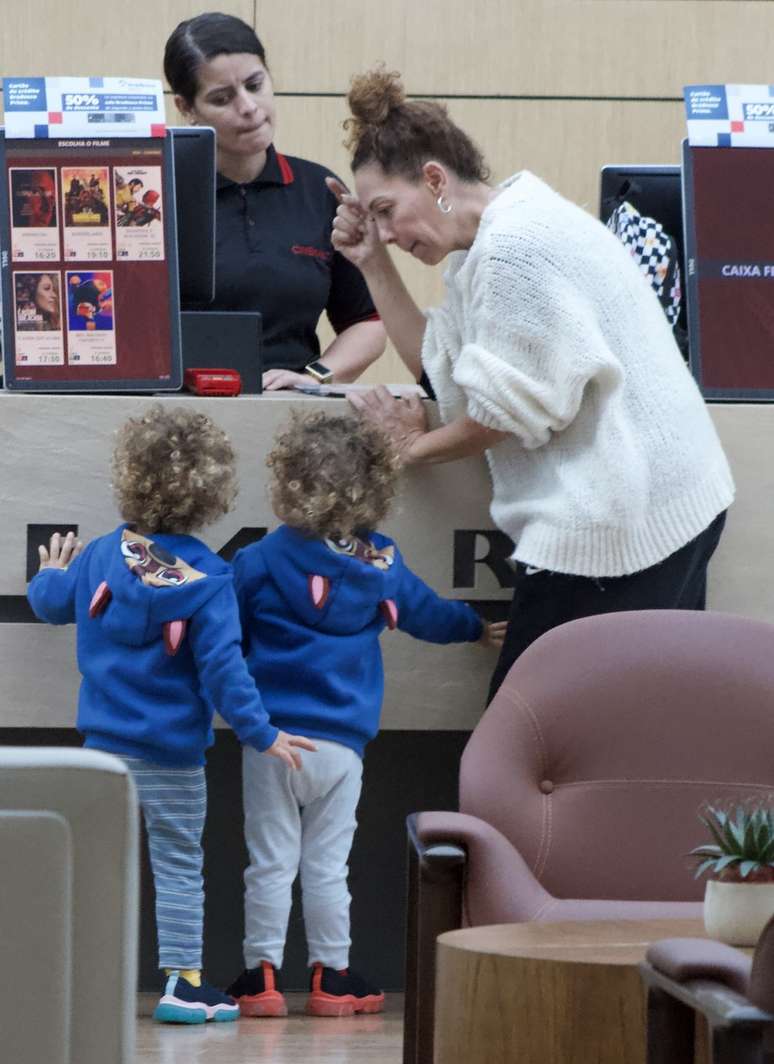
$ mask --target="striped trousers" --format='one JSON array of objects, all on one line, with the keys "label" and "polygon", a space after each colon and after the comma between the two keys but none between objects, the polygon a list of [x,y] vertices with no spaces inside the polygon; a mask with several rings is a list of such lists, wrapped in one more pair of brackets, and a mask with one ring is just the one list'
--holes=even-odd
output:
[{"label": "striped trousers", "polygon": [[204,898],[202,869],[203,855],[201,842],[206,812],[207,793],[204,766],[174,768],[156,765],[139,759],[124,757],[135,783],[148,837],[150,858],[154,881],[159,968],[201,969]]}]

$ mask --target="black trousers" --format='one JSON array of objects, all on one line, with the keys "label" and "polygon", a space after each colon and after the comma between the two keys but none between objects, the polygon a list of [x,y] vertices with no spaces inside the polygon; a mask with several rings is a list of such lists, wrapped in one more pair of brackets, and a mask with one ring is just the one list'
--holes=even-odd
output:
[{"label": "black trousers", "polygon": [[538,637],[556,626],[581,617],[628,610],[665,609],[704,610],[706,601],[706,577],[708,564],[720,538],[727,517],[724,511],[696,538],[656,565],[627,576],[608,578],[594,578],[557,573],[547,570],[530,571],[521,563],[517,563],[514,592],[505,639],[490,685],[488,701],[492,699],[515,660]]}]

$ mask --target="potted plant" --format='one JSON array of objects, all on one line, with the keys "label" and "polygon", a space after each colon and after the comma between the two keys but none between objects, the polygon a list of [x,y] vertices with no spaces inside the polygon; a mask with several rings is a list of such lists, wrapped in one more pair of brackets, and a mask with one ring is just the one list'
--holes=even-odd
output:
[{"label": "potted plant", "polygon": [[754,947],[765,924],[774,913],[774,808],[768,795],[766,800],[736,806],[729,810],[710,805],[699,818],[707,829],[712,841],[695,848],[690,854],[699,860],[696,875],[711,873],[706,886],[704,905],[704,925],[709,936],[733,945]]}]

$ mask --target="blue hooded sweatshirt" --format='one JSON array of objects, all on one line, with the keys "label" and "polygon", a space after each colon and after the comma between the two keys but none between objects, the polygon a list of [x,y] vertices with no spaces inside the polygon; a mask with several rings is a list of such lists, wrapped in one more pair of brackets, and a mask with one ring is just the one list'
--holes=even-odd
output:
[{"label": "blue hooded sweatshirt", "polygon": [[234,576],[244,635],[244,647],[249,670],[259,687],[273,723],[291,733],[339,742],[362,756],[364,746],[378,732],[384,685],[380,637],[393,603],[397,611],[397,627],[413,636],[435,643],[474,641],[480,637],[483,623],[473,609],[463,602],[442,599],[407,568],[392,540],[375,532],[364,537],[386,558],[382,568],[333,549],[326,541],[310,538],[284,524],[260,541],[238,552],[234,560]]},{"label": "blue hooded sweatshirt", "polygon": [[[123,525],[110,534],[92,541],[67,569],[45,568],[32,579],[28,591],[29,602],[39,619],[56,624],[77,622],[77,651],[81,680],[77,724],[86,746],[167,766],[190,766],[204,763],[204,752],[213,742],[212,717],[217,709],[243,742],[263,752],[278,736],[242,658],[239,620],[230,567],[196,538],[186,535],[156,534],[152,542],[197,572],[178,586],[150,586],[128,566],[122,544]],[[187,621],[187,631],[175,655],[165,648],[164,625],[177,620]],[[92,599],[104,580],[111,594],[108,602],[96,616],[88,615]]]}]

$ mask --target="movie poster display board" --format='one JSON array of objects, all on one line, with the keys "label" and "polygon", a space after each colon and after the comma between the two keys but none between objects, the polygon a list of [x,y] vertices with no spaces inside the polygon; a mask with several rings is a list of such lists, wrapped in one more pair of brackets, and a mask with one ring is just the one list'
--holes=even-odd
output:
[{"label": "movie poster display board", "polygon": [[0,139],[0,239],[3,247],[2,274],[4,375],[6,388],[30,391],[155,391],[179,389],[182,382],[174,182],[170,137],[36,139]]},{"label": "movie poster display board", "polygon": [[770,206],[774,181],[774,149],[762,147],[698,147],[683,143],[683,168],[690,366],[706,398],[774,401],[774,212]]}]

